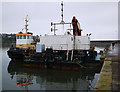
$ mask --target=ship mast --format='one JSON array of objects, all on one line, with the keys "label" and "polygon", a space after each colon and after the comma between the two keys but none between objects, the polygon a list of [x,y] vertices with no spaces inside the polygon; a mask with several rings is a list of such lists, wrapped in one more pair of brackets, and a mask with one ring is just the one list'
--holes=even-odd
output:
[{"label": "ship mast", "polygon": [[62,18],[61,23],[65,24],[64,23],[63,18],[63,0],[61,3],[62,8],[61,9],[61,16]]},{"label": "ship mast", "polygon": [[72,29],[71,28],[71,24],[73,23],[68,22],[70,23],[65,23],[63,19],[63,0],[61,3],[61,18],[62,16],[61,21],[62,22],[56,23],[51,22],[51,26],[53,26],[53,28],[51,28],[51,32],[54,31],[54,35],[56,35],[55,31],[56,33],[56,30],[59,30],[57,29],[56,28],[56,25],[63,25],[63,34],[64,32],[64,25],[66,24],[70,25],[70,29],[66,29],[69,30],[70,30],[70,33]]},{"label": "ship mast", "polygon": [[26,32],[27,34],[28,28],[27,29],[28,25],[27,22],[28,24],[28,18],[27,20],[28,15],[27,15],[25,21],[26,21],[25,30],[26,28]]}]

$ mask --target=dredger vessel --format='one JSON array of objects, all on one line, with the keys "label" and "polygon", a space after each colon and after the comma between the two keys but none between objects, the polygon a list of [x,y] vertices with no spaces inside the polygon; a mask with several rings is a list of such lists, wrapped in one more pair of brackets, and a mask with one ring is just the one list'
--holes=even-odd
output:
[{"label": "dredger vessel", "polygon": [[[27,29],[28,24],[28,20],[26,16],[26,23],[25,27],[26,31],[25,33],[21,32],[20,31],[17,35],[16,33],[16,47],[13,47],[13,46],[7,51],[9,58],[10,58],[15,61],[20,61],[24,62],[24,66],[27,67],[36,67],[47,68],[66,69],[80,69],[82,63],[84,63],[88,61],[95,61],[95,59],[97,55],[97,51],[94,50],[94,46],[92,47],[90,47],[90,34],[88,34],[84,36],[81,34],[82,30],[80,27],[80,24],[74,15],[71,22],[64,22],[63,17],[63,2],[61,3],[62,9],[61,8],[62,13],[61,14],[62,18],[61,22],[55,23],[51,22],[51,27],[52,25],[51,32],[55,33],[53,35],[49,35],[39,36],[40,40],[41,41],[36,41],[33,36],[33,33],[28,32],[28,27]],[[59,26],[60,24],[63,28],[63,31],[66,24],[69,28],[64,31],[63,35],[57,35],[56,33],[58,24]]]}]

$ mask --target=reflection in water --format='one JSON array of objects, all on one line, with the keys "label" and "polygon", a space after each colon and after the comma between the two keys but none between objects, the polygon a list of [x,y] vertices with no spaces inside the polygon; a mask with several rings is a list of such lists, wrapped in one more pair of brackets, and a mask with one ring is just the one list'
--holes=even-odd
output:
[{"label": "reflection in water", "polygon": [[[21,62],[16,62],[10,61],[10,62],[7,69],[8,69],[8,73],[11,75],[11,79],[14,78],[16,78],[16,84],[21,87],[24,87],[24,89],[29,90],[28,87],[28,86],[33,90],[92,90],[94,88],[95,84],[96,81],[94,81],[95,77],[95,73],[99,73],[101,68],[99,63],[95,65],[94,63],[94,67],[89,66],[85,69],[81,69],[80,71],[68,71],[58,70],[54,70],[50,69],[52,70],[43,69],[27,68],[23,67],[23,63]],[[34,87],[32,88],[33,84],[35,87],[36,85],[39,86],[36,84],[40,84],[38,85],[40,86],[34,89]]]},{"label": "reflection in water", "polygon": [[15,85],[19,85],[23,87],[27,90],[28,90],[28,85],[34,84],[32,83],[33,77],[34,76],[25,75],[27,76],[23,75],[18,75],[17,77],[16,75],[17,84]]}]

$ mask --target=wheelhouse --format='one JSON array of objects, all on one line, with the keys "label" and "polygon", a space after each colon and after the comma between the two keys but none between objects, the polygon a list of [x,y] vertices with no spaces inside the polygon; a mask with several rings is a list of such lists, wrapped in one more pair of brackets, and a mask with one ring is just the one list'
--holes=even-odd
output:
[{"label": "wheelhouse", "polygon": [[33,43],[33,35],[31,34],[25,33],[19,32],[21,33],[16,34],[16,44],[22,44],[20,45],[25,44],[29,44]]},{"label": "wheelhouse", "polygon": [[16,34],[16,39],[33,39],[33,36],[31,34],[23,33],[19,33],[21,34]]}]

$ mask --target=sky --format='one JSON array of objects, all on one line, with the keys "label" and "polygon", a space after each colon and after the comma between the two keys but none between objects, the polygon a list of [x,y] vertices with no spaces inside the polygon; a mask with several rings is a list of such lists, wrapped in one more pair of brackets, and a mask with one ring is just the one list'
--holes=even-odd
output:
[{"label": "sky", "polygon": [[[28,29],[36,35],[42,35],[46,34],[50,35],[54,33],[52,32],[51,34],[51,22],[61,22],[61,1],[56,1],[58,2],[2,2],[2,33],[15,33],[15,34],[22,30],[24,28],[26,15],[28,15],[29,23]],[[76,17],[79,22],[81,26],[81,29],[83,29],[82,34],[82,35],[86,35],[87,33],[91,33],[91,39],[95,40],[95,39],[99,40],[100,39],[117,39],[118,37],[118,3],[116,2],[63,2],[64,4],[64,21],[67,22],[71,22],[73,16],[77,16]],[[63,33],[61,30],[61,27],[58,26],[57,28],[60,29],[55,33],[59,34],[59,35]],[[64,32],[66,30],[65,28]]]}]

